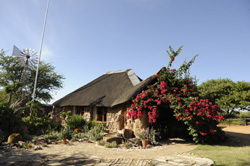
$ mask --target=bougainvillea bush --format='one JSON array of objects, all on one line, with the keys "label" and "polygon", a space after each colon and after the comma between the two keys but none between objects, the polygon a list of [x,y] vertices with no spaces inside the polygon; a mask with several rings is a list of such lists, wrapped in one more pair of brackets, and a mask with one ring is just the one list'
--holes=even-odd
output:
[{"label": "bougainvillea bush", "polygon": [[[147,111],[149,123],[153,124],[156,123],[159,116],[159,111],[173,111],[175,118],[179,121],[183,121],[188,127],[189,133],[193,138],[196,143],[213,143],[218,142],[224,140],[224,132],[216,125],[221,121],[225,119],[220,114],[221,110],[218,106],[211,102],[207,99],[202,99],[199,94],[196,83],[193,78],[189,74],[189,69],[192,64],[197,56],[196,56],[189,62],[184,62],[178,70],[174,69],[170,69],[177,55],[181,52],[182,46],[176,52],[170,47],[170,51],[167,52],[170,58],[168,66],[164,68],[156,75],[152,76],[155,80],[153,84],[149,86],[134,98],[131,105],[128,109],[128,119],[132,117],[136,119],[136,118],[141,117],[143,111]],[[171,110],[159,110],[161,105],[168,105]]]}]

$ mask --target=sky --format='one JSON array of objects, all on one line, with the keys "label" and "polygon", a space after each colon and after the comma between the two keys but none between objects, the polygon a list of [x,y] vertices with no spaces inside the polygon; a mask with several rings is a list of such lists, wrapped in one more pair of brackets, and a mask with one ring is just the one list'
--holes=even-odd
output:
[{"label": "sky", "polygon": [[[195,55],[199,55],[190,70],[191,75],[196,77],[199,84],[210,79],[229,78],[235,81],[245,81],[250,82],[250,0],[144,0],[50,0],[42,52],[40,59],[55,66],[55,71],[65,77],[63,81],[63,88],[53,93],[53,99],[51,103],[93,80],[108,71],[127,69],[132,69],[140,78],[145,79],[155,73],[162,67],[167,65],[169,61],[166,51],[170,45],[176,50],[183,45],[183,50],[174,62],[173,68],[178,68],[186,58],[187,61],[191,60]],[[20,49],[31,48],[39,52],[46,9],[47,0],[0,0],[0,49],[5,50],[7,55],[12,55],[13,44]]]}]

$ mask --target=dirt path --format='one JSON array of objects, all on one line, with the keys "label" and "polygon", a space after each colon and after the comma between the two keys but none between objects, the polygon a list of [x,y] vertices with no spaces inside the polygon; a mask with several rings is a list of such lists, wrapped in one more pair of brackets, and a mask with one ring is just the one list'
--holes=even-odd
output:
[{"label": "dirt path", "polygon": [[118,158],[130,160],[133,159],[148,160],[160,158],[163,158],[167,156],[171,156],[191,151],[198,146],[192,143],[183,142],[179,140],[172,140],[172,143],[165,143],[160,146],[152,147],[148,149],[127,149],[117,148],[111,149],[100,146],[95,143],[91,143],[75,142],[69,144],[65,144],[49,145],[48,147],[44,147],[40,150],[35,151],[33,150],[24,151],[19,149],[10,151],[12,152],[1,154],[0,152],[0,159],[1,157],[0,165],[3,164],[8,165],[15,164],[20,164],[22,165],[20,161],[26,161],[25,165],[38,165],[42,163],[45,165],[49,165],[62,164],[69,165],[73,163],[79,165],[86,165],[89,163],[93,165],[97,160],[114,159],[118,159]]},{"label": "dirt path", "polygon": [[43,148],[43,150],[35,151],[33,152],[36,153],[41,153],[44,155],[63,155],[65,156],[80,153],[84,154],[88,157],[91,157],[96,156],[99,158],[106,158],[113,159],[120,158],[141,159],[152,159],[163,156],[172,155],[173,155],[190,151],[196,148],[198,146],[192,143],[185,143],[179,144],[181,143],[173,144],[166,144],[166,143],[161,146],[151,147],[153,148],[147,149],[127,149],[117,148],[111,149],[100,146],[94,143],[83,143],[75,142],[71,144],[73,145],[52,145],[47,148]]},{"label": "dirt path", "polygon": [[224,131],[225,131],[227,136],[228,136],[235,141],[244,146],[250,146],[250,126],[222,126],[223,130]]}]

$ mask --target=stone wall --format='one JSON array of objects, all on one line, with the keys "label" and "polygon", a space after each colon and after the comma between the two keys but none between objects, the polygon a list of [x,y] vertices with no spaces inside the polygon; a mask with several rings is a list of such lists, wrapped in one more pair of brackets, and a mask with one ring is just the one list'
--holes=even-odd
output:
[{"label": "stone wall", "polygon": [[62,112],[63,108],[61,107],[57,107],[53,106],[52,115],[51,113],[51,118],[54,123],[58,122],[60,119],[60,113]]},{"label": "stone wall", "polygon": [[138,133],[142,133],[146,131],[145,130],[149,127],[148,118],[148,116],[146,111],[142,111],[142,116],[139,118],[135,119],[133,118],[127,119],[127,124],[126,128],[131,130],[133,131],[135,136],[139,135],[138,134]]},{"label": "stone wall", "polygon": [[91,117],[92,113],[91,115],[92,111],[91,107],[84,107],[84,111],[83,116],[86,121],[91,121],[92,119]]},{"label": "stone wall", "polygon": [[123,106],[121,105],[117,105],[119,106],[116,106],[112,108],[108,108],[107,113],[107,126],[108,130],[113,131],[115,131],[120,130],[124,128],[124,120],[123,120],[124,118],[122,112],[122,108]]}]

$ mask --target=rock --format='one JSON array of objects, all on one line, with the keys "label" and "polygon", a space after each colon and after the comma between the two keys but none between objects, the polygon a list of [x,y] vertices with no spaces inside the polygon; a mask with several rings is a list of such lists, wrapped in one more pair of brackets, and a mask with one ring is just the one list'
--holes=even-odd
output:
[{"label": "rock", "polygon": [[42,150],[42,147],[37,146],[33,149],[36,150]]},{"label": "rock", "polygon": [[104,137],[103,138],[104,143],[105,142],[109,142],[110,143],[114,141],[118,144],[121,144],[123,140],[123,138],[122,137],[112,136],[106,136]]},{"label": "rock", "polygon": [[11,134],[8,138],[8,143],[19,143],[17,142],[22,140],[22,135],[21,137],[20,133],[15,133]]},{"label": "rock", "polygon": [[133,137],[133,131],[130,129],[124,129],[123,135],[124,133],[123,137],[124,135],[124,138],[128,139]]},{"label": "rock", "polygon": [[22,141],[18,141],[18,143],[21,147],[26,143]]}]

